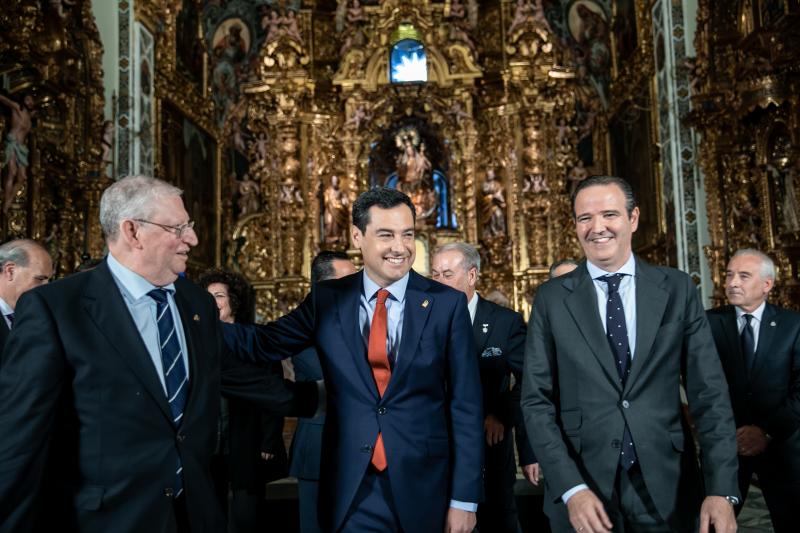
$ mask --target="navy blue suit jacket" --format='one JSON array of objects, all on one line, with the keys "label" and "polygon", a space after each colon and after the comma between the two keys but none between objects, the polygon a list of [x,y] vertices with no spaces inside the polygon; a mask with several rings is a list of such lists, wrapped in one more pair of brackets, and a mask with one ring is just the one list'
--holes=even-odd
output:
[{"label": "navy blue suit jacket", "polygon": [[372,448],[380,430],[385,445],[394,502],[403,530],[441,532],[450,499],[478,503],[482,498],[482,467],[483,441],[481,388],[471,326],[464,294],[412,272],[407,286],[401,343],[388,388],[380,398],[368,361],[366,345],[359,328],[359,301],[363,283],[363,273],[318,283],[297,309],[269,325],[250,327],[231,325],[225,328],[226,341],[240,357],[277,359],[289,357],[312,345],[320,356],[327,392],[327,418],[324,432],[320,487],[320,521],[325,530],[336,530],[342,524],[370,462]]},{"label": "navy blue suit jacket", "polygon": [[[299,479],[312,480],[319,480],[320,470],[320,461],[322,453],[322,437],[325,420],[325,415],[321,414],[313,418],[299,418],[291,446],[290,453],[290,465],[289,474]],[[292,358],[296,382],[303,382],[317,381],[324,378],[318,356],[314,348],[308,348]]]}]

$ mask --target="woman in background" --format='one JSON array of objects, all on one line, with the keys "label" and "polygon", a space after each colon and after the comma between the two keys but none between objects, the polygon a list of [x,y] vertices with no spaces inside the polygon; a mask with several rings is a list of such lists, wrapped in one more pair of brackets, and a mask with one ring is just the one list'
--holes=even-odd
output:
[{"label": "woman in background", "polygon": [[[266,483],[285,477],[288,473],[287,456],[283,440],[283,418],[265,412],[242,400],[222,398],[216,453],[212,461],[212,473],[221,505],[228,510],[229,533],[247,533],[256,532],[263,500]],[[217,303],[221,321],[231,323],[254,323],[254,307],[253,290],[244,277],[236,273],[216,269],[205,272],[198,281],[199,286],[207,289]],[[282,376],[282,366],[274,362],[272,370]],[[228,508],[228,492],[230,488],[232,497]]]}]

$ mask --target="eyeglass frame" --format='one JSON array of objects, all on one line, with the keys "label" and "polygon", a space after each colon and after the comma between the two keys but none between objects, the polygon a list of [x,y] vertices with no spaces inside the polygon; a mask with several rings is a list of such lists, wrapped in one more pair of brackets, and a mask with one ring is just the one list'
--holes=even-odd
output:
[{"label": "eyeglass frame", "polygon": [[176,226],[168,225],[155,222],[144,219],[132,219],[137,222],[149,224],[160,227],[162,229],[175,235],[179,238],[181,238],[185,231],[189,229],[193,230],[196,222],[191,220],[186,223]]}]

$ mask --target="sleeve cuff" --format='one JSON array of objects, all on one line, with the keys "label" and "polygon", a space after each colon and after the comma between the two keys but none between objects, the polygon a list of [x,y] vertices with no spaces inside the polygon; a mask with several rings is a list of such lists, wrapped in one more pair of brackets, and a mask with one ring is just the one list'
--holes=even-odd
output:
[{"label": "sleeve cuff", "polygon": [[478,503],[464,502],[456,500],[450,500],[450,507],[453,508],[470,512],[476,512],[478,507]]},{"label": "sleeve cuff", "polygon": [[580,484],[566,491],[562,496],[562,501],[566,504],[571,497],[578,492],[582,490],[588,489],[588,485],[584,484]]}]

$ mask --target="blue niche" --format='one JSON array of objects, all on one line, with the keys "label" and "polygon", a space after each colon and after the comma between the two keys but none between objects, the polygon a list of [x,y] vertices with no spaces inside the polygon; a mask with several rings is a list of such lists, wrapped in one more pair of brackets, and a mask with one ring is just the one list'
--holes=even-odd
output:
[{"label": "blue niche", "polygon": [[427,82],[427,58],[424,46],[421,42],[413,39],[404,39],[397,42],[392,48],[390,59],[390,83],[417,82]]}]

